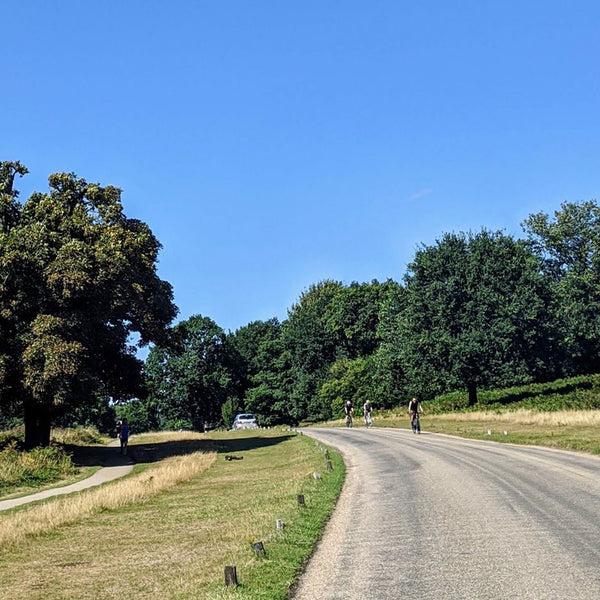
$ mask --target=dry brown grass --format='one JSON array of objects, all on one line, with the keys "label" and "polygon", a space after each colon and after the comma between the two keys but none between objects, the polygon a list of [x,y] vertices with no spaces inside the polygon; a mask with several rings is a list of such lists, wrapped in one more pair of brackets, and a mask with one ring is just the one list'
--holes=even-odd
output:
[{"label": "dry brown grass", "polygon": [[565,426],[575,426],[579,425],[586,426],[600,425],[600,410],[590,410],[543,412],[521,409],[521,410],[499,413],[488,411],[444,414],[435,416],[435,421],[472,422],[480,422],[504,424],[536,425],[556,427]]},{"label": "dry brown grass", "polygon": [[[335,469],[324,473],[321,481],[315,483],[312,473],[325,467],[324,453],[308,438],[275,432],[248,432],[210,434],[211,441],[220,447],[220,459],[213,462],[212,467],[183,483],[115,510],[102,510],[40,536],[25,539],[0,554],[0,596],[16,600],[144,600],[157,598],[175,600],[214,600],[227,597],[241,600],[280,599],[313,543],[320,523],[333,504],[337,491],[328,482],[337,481],[340,486],[343,475],[341,458],[332,450]],[[239,589],[226,591],[223,585],[223,565],[238,565]],[[257,558],[249,545],[252,540],[263,540],[268,553],[266,560]],[[297,492],[305,493],[308,510],[298,510]],[[279,517],[287,523],[284,533],[275,529],[275,521]],[[243,455],[243,461],[225,461],[224,454]],[[148,469],[141,477],[141,482],[153,473]]]},{"label": "dry brown grass", "polygon": [[131,503],[142,502],[161,491],[167,489],[191,478],[210,467],[216,457],[215,453],[198,452],[185,456],[168,458],[156,466],[141,473],[102,487],[92,489],[76,495],[58,499],[45,504],[37,505],[3,517],[0,523],[0,548],[5,549],[26,538],[35,536],[54,530],[100,511],[121,508]]}]

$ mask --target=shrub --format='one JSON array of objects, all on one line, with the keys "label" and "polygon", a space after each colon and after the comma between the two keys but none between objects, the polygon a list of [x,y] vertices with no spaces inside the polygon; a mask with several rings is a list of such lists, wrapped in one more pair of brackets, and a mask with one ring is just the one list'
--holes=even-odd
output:
[{"label": "shrub", "polygon": [[59,479],[75,474],[77,470],[73,464],[70,456],[62,448],[55,446],[34,449],[29,451],[22,451],[18,449],[18,442],[14,439],[0,451],[0,493],[4,493],[11,488],[22,486],[34,486],[52,482]]},{"label": "shrub", "polygon": [[60,444],[69,445],[81,445],[98,444],[104,441],[97,428],[89,426],[91,427],[79,427],[62,429],[60,428],[56,428],[52,430],[52,440]]},{"label": "shrub", "polygon": [[468,408],[468,396],[466,392],[460,391],[442,395],[435,398],[427,403],[428,412],[433,414],[451,412],[455,410],[465,411],[470,410],[474,411],[487,410],[502,412],[508,410],[525,409],[548,412],[563,410],[577,410],[600,409],[600,374],[594,375],[582,376],[545,383],[538,383],[502,389],[488,390],[483,390],[478,393],[478,403],[473,407]]}]

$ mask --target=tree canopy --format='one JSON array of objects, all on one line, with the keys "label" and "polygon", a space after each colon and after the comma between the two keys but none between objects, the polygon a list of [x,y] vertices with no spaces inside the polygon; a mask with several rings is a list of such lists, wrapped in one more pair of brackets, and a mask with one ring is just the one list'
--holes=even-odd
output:
[{"label": "tree canopy", "polygon": [[400,316],[398,334],[402,340],[402,357],[413,392],[427,396],[461,387],[468,389],[471,403],[476,403],[476,389],[481,386],[508,385],[527,382],[540,375],[548,368],[541,355],[551,329],[547,321],[549,302],[538,260],[523,243],[499,232],[493,233],[484,230],[477,234],[447,234],[434,246],[422,247],[417,253],[405,278],[406,285],[405,306]]},{"label": "tree canopy", "polygon": [[600,207],[593,201],[579,203],[563,203],[552,219],[545,213],[532,214],[523,224],[532,248],[542,259],[544,272],[548,275],[555,300],[555,312],[557,336],[560,341],[562,370],[567,375],[599,372],[600,368]]},{"label": "tree canopy", "polygon": [[[160,245],[147,225],[124,214],[119,188],[89,183],[68,172],[50,175],[48,193],[35,192],[21,204],[15,184],[28,170],[18,162],[0,162],[0,424],[11,424],[20,413],[26,426],[27,445],[47,444],[51,422],[68,423],[90,419],[108,423],[117,403],[118,414],[130,416],[142,428],[203,428],[206,422],[229,424],[235,412],[253,411],[263,426],[337,417],[347,399],[358,406],[369,398],[378,408],[401,405],[414,394],[425,400],[443,392],[467,390],[470,403],[476,403],[478,389],[544,381],[557,377],[600,371],[600,209],[595,201],[563,204],[551,217],[544,213],[530,215],[523,224],[526,240],[500,232],[446,233],[433,245],[419,247],[401,283],[321,281],[310,286],[289,309],[286,320],[254,321],[231,334],[208,317],[197,314],[170,328],[177,311],[170,284],[157,276],[156,265]],[[137,347],[152,345],[144,366],[136,355]]]},{"label": "tree canopy", "polygon": [[151,349],[146,365],[146,374],[149,388],[148,403],[155,408],[159,427],[168,429],[191,428],[202,431],[205,423],[213,423],[220,420],[222,407],[229,396],[239,392],[238,373],[235,368],[236,363],[231,346],[224,331],[210,318],[199,315],[195,315],[175,326],[172,333],[172,343],[168,346],[156,346]]},{"label": "tree canopy", "polygon": [[72,174],[56,174],[49,176],[49,193],[35,193],[23,204],[19,204],[13,184],[15,175],[27,173],[19,163],[0,163],[0,194],[0,328],[3,340],[0,349],[0,403],[4,406],[19,406],[24,412],[27,445],[48,444],[51,419],[73,408],[95,403],[98,395],[118,399],[131,397],[142,392],[141,362],[136,356],[132,338],[136,335],[140,346],[165,340],[167,326],[176,315],[171,286],[156,275],[156,264],[160,245],[147,225],[124,215],[119,188],[88,183]]}]

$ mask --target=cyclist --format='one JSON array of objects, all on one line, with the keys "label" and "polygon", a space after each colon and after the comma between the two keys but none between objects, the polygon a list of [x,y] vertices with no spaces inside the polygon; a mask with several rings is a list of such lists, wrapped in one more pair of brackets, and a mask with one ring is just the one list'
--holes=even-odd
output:
[{"label": "cyclist", "polygon": [[363,412],[365,425],[366,427],[370,427],[372,423],[372,406],[370,400],[367,400],[363,406]]},{"label": "cyclist", "polygon": [[415,398],[412,398],[409,402],[408,406],[408,410],[410,418],[411,426],[414,432],[420,433],[420,424],[418,419],[418,415],[423,413],[421,402]]},{"label": "cyclist", "polygon": [[352,419],[353,409],[351,401],[347,401],[344,410],[345,410],[346,422],[346,426],[348,427],[352,427]]}]

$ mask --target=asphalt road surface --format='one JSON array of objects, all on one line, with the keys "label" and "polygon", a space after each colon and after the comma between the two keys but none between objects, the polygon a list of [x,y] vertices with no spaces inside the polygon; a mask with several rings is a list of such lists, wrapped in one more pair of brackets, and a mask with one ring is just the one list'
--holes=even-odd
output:
[{"label": "asphalt road surface", "polygon": [[600,600],[600,458],[570,452],[467,440],[435,434],[416,435],[407,430],[351,428],[321,429],[303,430],[307,434],[342,451],[347,467],[347,481],[328,528],[296,591],[295,600],[456,600]]}]

